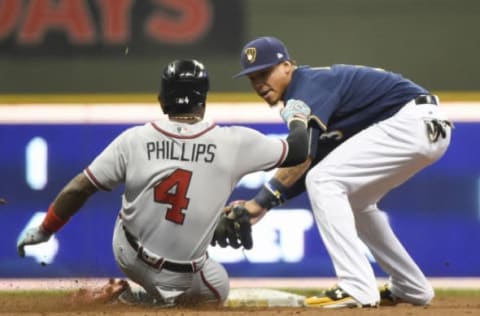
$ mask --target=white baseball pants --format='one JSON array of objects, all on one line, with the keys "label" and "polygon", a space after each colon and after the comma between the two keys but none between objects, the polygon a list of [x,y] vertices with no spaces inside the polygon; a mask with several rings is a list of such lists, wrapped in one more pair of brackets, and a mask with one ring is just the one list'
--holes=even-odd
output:
[{"label": "white baseball pants", "polygon": [[425,120],[432,119],[447,120],[438,106],[428,104],[416,105],[414,101],[408,103],[395,115],[362,131],[339,146],[308,172],[306,179],[306,186],[320,234],[332,260],[339,281],[338,285],[361,304],[371,304],[379,301],[379,291],[373,270],[364,252],[363,242],[369,248],[376,260],[385,272],[389,274],[391,290],[395,296],[415,304],[428,304],[434,296],[433,289],[422,272],[401,244],[392,230],[384,213],[377,208],[377,202],[387,193],[442,156],[450,143],[451,130],[448,126],[445,138],[440,137],[434,143],[428,138]]}]

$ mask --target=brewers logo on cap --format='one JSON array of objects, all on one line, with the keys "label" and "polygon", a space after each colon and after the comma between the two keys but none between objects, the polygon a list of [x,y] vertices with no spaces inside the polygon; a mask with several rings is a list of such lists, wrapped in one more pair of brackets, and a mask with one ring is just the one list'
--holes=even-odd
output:
[{"label": "brewers logo on cap", "polygon": [[245,49],[245,54],[246,58],[249,63],[254,63],[256,59],[256,48],[254,47],[248,47],[250,48]]}]

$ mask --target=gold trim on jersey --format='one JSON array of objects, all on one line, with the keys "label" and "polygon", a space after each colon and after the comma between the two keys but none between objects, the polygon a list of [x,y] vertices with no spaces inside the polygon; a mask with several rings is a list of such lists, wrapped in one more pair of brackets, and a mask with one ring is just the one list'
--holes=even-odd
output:
[{"label": "gold trim on jersey", "polygon": [[314,115],[310,115],[308,119],[310,121],[314,121],[320,127],[325,131],[327,130],[327,124],[326,124],[318,117]]}]

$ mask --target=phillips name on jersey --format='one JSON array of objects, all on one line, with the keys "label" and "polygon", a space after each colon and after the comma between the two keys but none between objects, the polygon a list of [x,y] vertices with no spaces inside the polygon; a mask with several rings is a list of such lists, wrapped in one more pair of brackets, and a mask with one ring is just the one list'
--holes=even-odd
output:
[{"label": "phillips name on jersey", "polygon": [[215,152],[217,147],[215,144],[189,143],[183,142],[181,143],[170,140],[164,140],[160,141],[150,141],[146,143],[147,155],[148,160],[156,159],[188,161],[193,162],[201,162],[212,163],[215,158]]}]

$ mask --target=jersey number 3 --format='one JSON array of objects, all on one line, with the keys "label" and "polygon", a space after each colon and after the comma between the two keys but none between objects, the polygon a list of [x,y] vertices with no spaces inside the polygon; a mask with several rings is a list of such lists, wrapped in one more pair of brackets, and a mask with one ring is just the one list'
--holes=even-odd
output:
[{"label": "jersey number 3", "polygon": [[182,211],[188,207],[190,199],[187,197],[187,193],[191,180],[192,172],[184,169],[177,169],[154,187],[154,198],[155,202],[168,204],[172,205],[167,210],[165,217],[168,220],[178,224],[182,225],[184,221],[185,215]]}]

